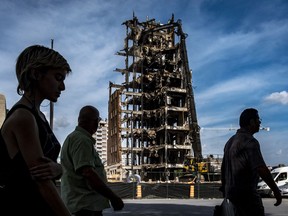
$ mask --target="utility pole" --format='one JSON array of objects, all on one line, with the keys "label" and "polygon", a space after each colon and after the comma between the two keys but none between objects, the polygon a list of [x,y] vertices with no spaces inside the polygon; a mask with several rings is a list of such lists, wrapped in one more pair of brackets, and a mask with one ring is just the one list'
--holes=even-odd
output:
[{"label": "utility pole", "polygon": [[[54,104],[51,100],[50,102],[50,125],[52,132],[53,130],[53,125],[54,111]],[[55,40],[51,39],[51,49],[53,49],[53,45],[54,41]]]}]

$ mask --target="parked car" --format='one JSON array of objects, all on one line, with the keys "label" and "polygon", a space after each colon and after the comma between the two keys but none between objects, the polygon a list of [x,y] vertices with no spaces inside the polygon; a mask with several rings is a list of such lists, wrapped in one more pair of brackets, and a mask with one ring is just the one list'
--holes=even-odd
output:
[{"label": "parked car", "polygon": [[[285,191],[287,186],[288,182],[288,166],[284,166],[286,167],[279,167],[272,170],[271,173],[274,180],[279,188],[283,186],[283,191]],[[261,182],[260,180],[257,187],[257,191],[263,196],[267,196],[274,197],[273,191],[270,188],[262,179]],[[284,186],[285,184],[286,186]]]},{"label": "parked car", "polygon": [[283,197],[288,197],[288,181],[287,183],[281,186],[279,186],[279,188]]}]

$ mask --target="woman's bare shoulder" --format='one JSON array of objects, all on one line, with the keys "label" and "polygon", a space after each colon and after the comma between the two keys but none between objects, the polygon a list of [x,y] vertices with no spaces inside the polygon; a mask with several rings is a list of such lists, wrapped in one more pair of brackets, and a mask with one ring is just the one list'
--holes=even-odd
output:
[{"label": "woman's bare shoulder", "polygon": [[31,111],[25,108],[17,108],[17,109],[13,111],[3,126],[5,128],[9,130],[16,130],[20,128],[22,129],[25,128],[33,128],[33,125],[37,124],[36,123],[35,117]]}]

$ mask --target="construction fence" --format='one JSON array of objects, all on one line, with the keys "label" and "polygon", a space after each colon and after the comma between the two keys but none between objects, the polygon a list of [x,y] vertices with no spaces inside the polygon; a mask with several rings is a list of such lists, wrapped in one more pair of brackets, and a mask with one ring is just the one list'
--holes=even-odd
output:
[{"label": "construction fence", "polygon": [[194,199],[217,198],[222,198],[222,193],[219,191],[220,183],[212,183],[208,182],[208,183],[197,182],[192,184],[186,183],[142,183],[133,182],[129,183],[115,182],[109,182],[109,187],[117,194],[124,199],[155,199],[159,198],[182,199]]}]

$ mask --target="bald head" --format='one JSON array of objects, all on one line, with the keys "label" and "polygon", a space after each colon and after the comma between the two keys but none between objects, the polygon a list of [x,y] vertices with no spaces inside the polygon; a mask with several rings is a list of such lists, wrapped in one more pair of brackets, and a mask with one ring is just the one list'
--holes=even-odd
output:
[{"label": "bald head", "polygon": [[89,105],[82,107],[79,113],[78,120],[78,126],[79,126],[87,130],[89,133],[94,134],[96,131],[98,127],[99,121],[100,120],[99,113],[98,109],[90,105]]}]

